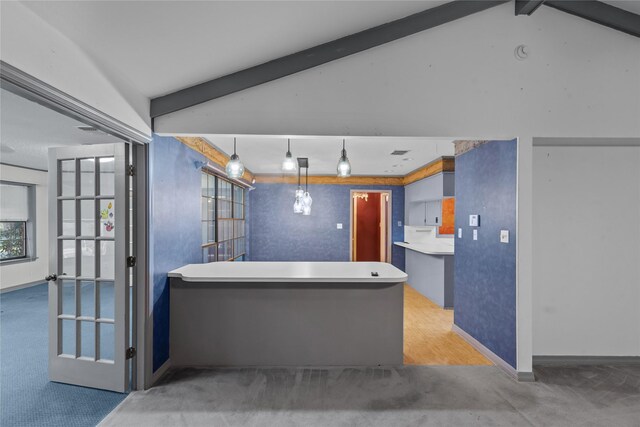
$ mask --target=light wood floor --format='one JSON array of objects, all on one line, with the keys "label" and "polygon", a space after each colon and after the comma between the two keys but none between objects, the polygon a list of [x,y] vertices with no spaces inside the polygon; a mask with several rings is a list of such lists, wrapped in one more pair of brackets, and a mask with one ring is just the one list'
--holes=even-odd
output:
[{"label": "light wood floor", "polygon": [[404,292],[404,364],[409,365],[492,365],[492,363],[458,335],[451,330],[453,323],[453,310],[444,310],[408,285],[405,285]]}]

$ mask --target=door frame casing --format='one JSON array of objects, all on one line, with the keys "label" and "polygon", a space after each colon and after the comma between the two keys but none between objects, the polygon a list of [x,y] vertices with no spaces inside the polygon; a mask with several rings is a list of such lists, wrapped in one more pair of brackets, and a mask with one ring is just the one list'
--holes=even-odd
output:
[{"label": "door frame casing", "polygon": [[152,139],[151,135],[134,128],[29,74],[5,62],[0,59],[0,87],[24,98],[35,102],[69,117],[95,127],[128,143],[132,150],[131,161],[136,171],[133,182],[135,216],[134,221],[134,247],[137,260],[133,278],[135,293],[132,300],[132,317],[129,321],[134,322],[132,343],[136,350],[132,366],[132,390],[149,389],[152,381],[152,318],[149,286],[148,251],[148,215],[149,211],[148,194],[148,174],[149,154],[148,145]]},{"label": "door frame casing", "polygon": [[350,219],[349,217],[350,223],[350,240],[349,238],[350,253],[349,258],[353,263],[354,259],[354,247],[355,231],[354,211],[355,213],[354,204],[354,193],[387,193],[389,196],[388,206],[389,208],[387,222],[387,236],[386,243],[387,263],[392,263],[392,218],[393,218],[392,211],[393,190],[377,189],[350,189]]}]

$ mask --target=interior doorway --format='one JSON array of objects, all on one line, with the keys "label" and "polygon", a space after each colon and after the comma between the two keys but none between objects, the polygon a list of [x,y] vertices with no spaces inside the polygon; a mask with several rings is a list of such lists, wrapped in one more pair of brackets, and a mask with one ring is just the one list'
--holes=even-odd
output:
[{"label": "interior doorway", "polygon": [[351,261],[391,262],[391,192],[382,190],[351,190]]}]

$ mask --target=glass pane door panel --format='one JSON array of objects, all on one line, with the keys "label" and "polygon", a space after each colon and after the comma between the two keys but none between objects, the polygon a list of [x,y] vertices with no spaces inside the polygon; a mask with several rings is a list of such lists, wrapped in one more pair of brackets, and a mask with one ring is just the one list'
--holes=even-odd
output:
[{"label": "glass pane door panel", "polygon": [[76,312],[75,285],[75,280],[60,280],[59,278],[58,282],[60,303],[60,312],[59,314],[75,316]]},{"label": "glass pane door panel", "polygon": [[105,237],[113,237],[115,233],[114,230],[115,226],[114,207],[114,201],[111,199],[100,199],[100,236]]},{"label": "glass pane door panel", "polygon": [[95,236],[95,200],[80,200],[81,222],[81,227],[80,236]]},{"label": "glass pane door panel", "polygon": [[76,216],[76,200],[64,200],[60,202],[61,204],[61,213],[62,217],[61,220],[62,224],[59,231],[59,235],[68,236],[76,236],[76,224],[75,220]]},{"label": "glass pane door panel", "polygon": [[70,355],[75,357],[76,351],[76,320],[65,320],[60,320],[61,346],[58,350],[60,354]]},{"label": "glass pane door panel", "polygon": [[114,325],[110,323],[99,323],[99,350],[100,354],[99,359],[102,361],[113,361],[114,341]]},{"label": "glass pane door panel", "polygon": [[99,285],[99,317],[102,319],[114,319],[114,282],[108,281],[100,281],[98,287]]},{"label": "glass pane door panel", "polygon": [[65,275],[73,277],[76,275],[76,243],[75,239],[73,240],[64,240],[60,241],[60,245],[61,273],[58,275]]},{"label": "glass pane door panel", "polygon": [[82,280],[79,285],[80,299],[80,316],[85,317],[95,317],[95,285],[93,281]]},{"label": "glass pane door panel", "polygon": [[80,196],[91,196],[95,195],[95,159],[92,158],[88,159],[80,159]]},{"label": "glass pane door panel", "polygon": [[99,256],[100,262],[100,268],[99,277],[103,279],[109,279],[113,280],[115,273],[115,241],[100,241],[100,252]]},{"label": "glass pane door panel", "polygon": [[115,181],[115,171],[114,167],[115,163],[113,157],[104,157],[99,159],[100,177],[100,187],[99,191],[100,195],[105,196],[109,196],[114,195]]},{"label": "glass pane door panel", "polygon": [[76,188],[75,169],[75,160],[65,160],[60,162],[60,187],[59,195],[66,197],[72,197],[76,195],[75,186]]},{"label": "glass pane door panel", "polygon": [[95,359],[95,331],[96,327],[94,321],[80,321],[80,335],[81,347],[80,356]]},{"label": "glass pane door panel", "polygon": [[95,265],[96,261],[95,256],[95,241],[91,240],[80,240],[81,253],[80,276],[87,278],[91,278],[95,277]]}]

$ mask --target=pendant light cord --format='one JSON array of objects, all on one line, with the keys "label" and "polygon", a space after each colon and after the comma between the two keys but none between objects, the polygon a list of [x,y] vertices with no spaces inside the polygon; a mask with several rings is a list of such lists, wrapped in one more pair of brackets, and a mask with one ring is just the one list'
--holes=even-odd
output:
[{"label": "pendant light cord", "polygon": [[307,166],[306,170],[305,174],[306,172],[306,179],[305,188],[305,192],[308,192],[308,166]]},{"label": "pendant light cord", "polygon": [[236,154],[236,137],[234,137],[234,154]]}]

